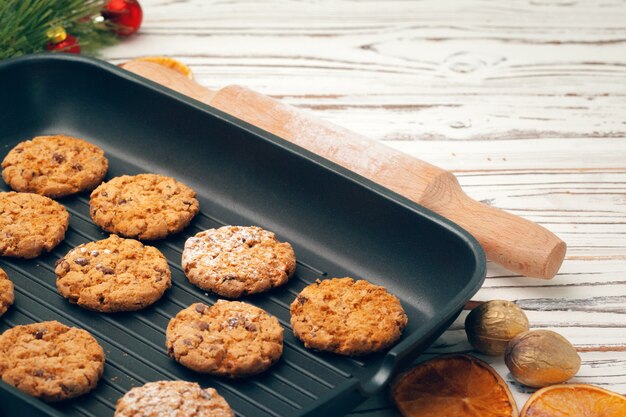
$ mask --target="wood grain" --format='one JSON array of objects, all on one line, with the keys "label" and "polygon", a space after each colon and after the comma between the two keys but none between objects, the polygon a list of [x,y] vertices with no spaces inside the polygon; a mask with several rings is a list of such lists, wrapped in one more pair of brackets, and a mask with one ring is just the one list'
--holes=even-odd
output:
[{"label": "wood grain", "polygon": [[[533,0],[516,2],[464,1],[266,1],[142,0],[145,19],[141,34],[105,51],[105,57],[115,63],[145,55],[170,54],[191,66],[199,83],[212,88],[238,83],[308,110],[318,116],[454,172],[469,196],[534,220],[560,236],[568,245],[568,254],[558,276],[551,281],[524,279],[490,263],[486,283],[475,297],[477,301],[499,298],[514,300],[527,310],[532,326],[553,329],[568,337],[582,354],[583,365],[575,380],[626,393],[626,3],[622,1]],[[462,329],[463,315],[419,361],[440,353],[471,351]],[[353,415],[376,417],[397,415],[385,394],[366,402]],[[513,382],[501,359],[485,358],[508,381],[521,408],[530,392]]]}]

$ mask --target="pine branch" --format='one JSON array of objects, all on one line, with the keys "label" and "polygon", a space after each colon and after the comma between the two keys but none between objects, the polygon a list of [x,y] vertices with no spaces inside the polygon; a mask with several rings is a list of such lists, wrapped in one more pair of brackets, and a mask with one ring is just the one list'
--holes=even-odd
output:
[{"label": "pine branch", "polygon": [[48,40],[46,34],[47,30],[54,27],[61,26],[69,33],[77,37],[81,47],[81,51],[88,54],[93,54],[102,47],[113,44],[117,41],[117,36],[109,30],[104,22],[97,22],[93,19],[98,16],[106,1],[102,0],[0,0],[0,59],[38,52],[45,51]]}]

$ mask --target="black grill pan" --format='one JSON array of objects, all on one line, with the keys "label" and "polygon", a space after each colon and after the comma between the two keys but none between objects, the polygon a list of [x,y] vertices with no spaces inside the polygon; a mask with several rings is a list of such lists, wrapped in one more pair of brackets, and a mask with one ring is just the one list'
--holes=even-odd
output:
[{"label": "black grill pan", "polygon": [[[344,414],[366,398],[382,390],[396,370],[424,350],[456,318],[465,302],[479,289],[485,274],[485,256],[476,241],[459,227],[400,196],[307,151],[212,108],[99,60],[63,55],[36,55],[0,62],[0,160],[16,143],[40,134],[64,133],[81,137],[102,147],[111,161],[107,180],[117,175],[150,172],[173,176],[197,190],[202,212],[183,233],[154,244],[169,258],[174,287],[155,305],[137,313],[97,314],[69,304],[55,290],[54,262],[78,244],[107,237],[90,219],[88,212],[89,194],[61,199],[71,215],[70,228],[63,243],[51,253],[29,261],[1,257],[0,263],[16,286],[16,303],[0,320],[0,332],[20,324],[54,319],[90,331],[104,347],[107,358],[104,375],[95,391],[76,400],[49,405],[22,394],[0,382],[0,414],[7,416],[112,416],[115,403],[129,388],[151,381],[182,378],[217,388],[240,417],[335,416]],[[215,303],[216,299],[190,284],[180,269],[181,252],[185,239],[201,230],[228,224],[257,225],[276,232],[279,238],[291,242],[299,259],[296,275],[285,287],[245,299],[277,316],[285,330],[285,352],[279,363],[260,376],[240,381],[208,377],[187,370],[166,356],[164,331],[170,318],[193,302]],[[401,342],[387,352],[358,359],[308,351],[293,335],[289,325],[289,305],[301,289],[321,277],[361,277],[386,287],[400,298],[410,320]],[[0,190],[9,190],[0,180]]]}]

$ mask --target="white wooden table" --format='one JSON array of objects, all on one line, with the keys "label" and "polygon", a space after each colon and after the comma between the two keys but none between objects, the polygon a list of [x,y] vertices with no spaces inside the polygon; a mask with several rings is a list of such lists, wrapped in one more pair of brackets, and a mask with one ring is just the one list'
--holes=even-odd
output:
[{"label": "white wooden table", "polygon": [[[560,274],[550,282],[519,277],[491,263],[486,282],[474,300],[509,299],[525,309],[534,328],[552,328],[569,339],[580,352],[584,364],[574,381],[599,385],[626,394],[626,1],[531,0],[514,2],[462,1],[263,1],[141,0],[145,19],[140,34],[104,51],[104,58],[116,63],[145,55],[170,55],[190,65],[198,82],[214,89],[234,82],[263,92],[456,173],[468,195],[538,222],[559,235],[570,246]],[[463,330],[464,314],[420,360],[446,352],[472,352]],[[354,413],[363,416],[391,416],[397,413],[384,394],[365,403]],[[521,409],[530,392],[513,381],[501,358],[484,358],[507,380]]]}]

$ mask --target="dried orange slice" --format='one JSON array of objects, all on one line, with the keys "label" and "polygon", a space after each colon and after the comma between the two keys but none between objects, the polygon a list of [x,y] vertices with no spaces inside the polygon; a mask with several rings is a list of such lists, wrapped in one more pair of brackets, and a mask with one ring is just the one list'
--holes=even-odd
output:
[{"label": "dried orange slice", "polygon": [[408,417],[518,417],[517,407],[508,387],[502,378],[487,363],[468,355],[452,355],[439,357],[420,364],[398,378],[392,388],[392,398],[403,416]]},{"label": "dried orange slice", "polygon": [[582,384],[567,384],[546,387],[535,392],[525,404],[521,412],[521,417],[626,417],[626,399],[623,395],[590,385]]},{"label": "dried orange slice", "polygon": [[136,60],[143,61],[152,62],[166,67],[174,70],[186,76],[190,79],[193,78],[191,69],[183,63],[175,59],[169,57],[161,56],[150,56],[146,57],[142,57],[136,58]]}]

